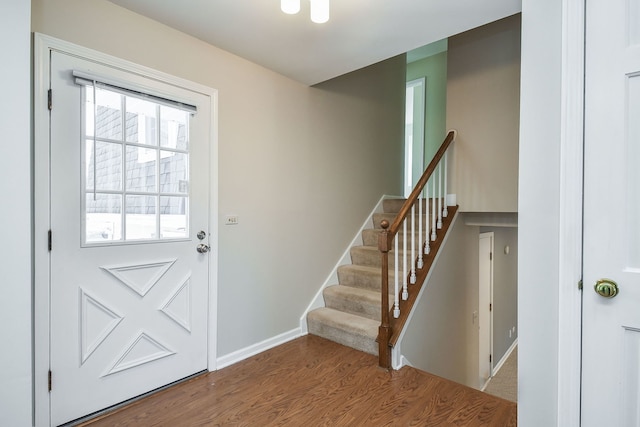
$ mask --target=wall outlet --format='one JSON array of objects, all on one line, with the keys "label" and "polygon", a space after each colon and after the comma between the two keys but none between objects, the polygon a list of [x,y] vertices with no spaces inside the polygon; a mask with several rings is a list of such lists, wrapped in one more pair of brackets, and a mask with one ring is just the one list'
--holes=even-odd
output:
[{"label": "wall outlet", "polygon": [[226,215],[225,218],[225,225],[237,225],[239,222],[238,216],[236,215]]}]

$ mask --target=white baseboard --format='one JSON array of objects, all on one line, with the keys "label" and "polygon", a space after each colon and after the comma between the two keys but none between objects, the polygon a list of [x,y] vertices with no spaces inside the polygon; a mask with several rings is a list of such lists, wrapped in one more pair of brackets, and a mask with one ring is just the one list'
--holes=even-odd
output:
[{"label": "white baseboard", "polygon": [[482,386],[481,386],[480,390],[484,392],[493,377],[497,374],[500,369],[504,364],[511,354],[517,347],[518,340],[517,337],[501,359],[492,370],[492,376],[486,380]]},{"label": "white baseboard", "polygon": [[216,364],[217,369],[221,369],[241,361],[272,348],[290,341],[304,335],[300,329],[300,327],[252,345],[229,354],[218,358]]},{"label": "white baseboard", "polygon": [[492,371],[492,376],[495,376],[511,354],[515,349],[516,348],[518,343],[517,337],[509,348],[505,353],[503,357],[498,362],[495,366]]}]

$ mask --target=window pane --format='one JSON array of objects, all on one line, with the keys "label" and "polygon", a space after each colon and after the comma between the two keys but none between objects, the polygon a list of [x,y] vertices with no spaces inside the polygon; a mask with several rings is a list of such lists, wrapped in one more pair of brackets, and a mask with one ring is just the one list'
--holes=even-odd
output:
[{"label": "window pane", "polygon": [[126,97],[126,126],[127,142],[133,142],[150,145],[157,145],[157,104],[147,101],[132,97]]},{"label": "window pane", "polygon": [[85,242],[98,242],[118,240],[122,240],[122,196],[110,194],[95,194],[95,199],[93,193],[87,193],[85,209],[86,213],[85,220]]},{"label": "window pane", "polygon": [[164,151],[160,151],[161,160],[160,161],[160,193],[188,193],[188,155],[186,154]]},{"label": "window pane", "polygon": [[94,159],[97,187],[98,191],[102,190],[119,191],[122,189],[122,144],[96,141],[97,150],[94,158],[93,148],[94,144],[92,140],[87,140],[85,146],[85,167],[86,189],[91,191],[94,187]]},{"label": "window pane", "polygon": [[127,146],[126,151],[126,187],[127,191],[144,192],[152,192],[156,191],[156,181],[157,149],[149,148]]},{"label": "window pane", "polygon": [[156,207],[157,197],[153,196],[136,196],[126,195],[126,240],[153,239],[157,238]]},{"label": "window pane", "polygon": [[[97,129],[97,137],[118,140],[122,140],[122,98],[119,94],[106,90],[96,88],[96,110],[97,114],[95,122]],[[93,92],[93,87],[87,85],[86,90],[85,117],[86,121],[85,123],[87,136],[93,136],[94,132],[94,115]]]},{"label": "window pane", "polygon": [[188,226],[187,222],[188,202],[188,197],[182,197],[160,196],[160,226],[161,238],[165,239],[176,238],[181,238],[188,237]]},{"label": "window pane", "polygon": [[186,151],[188,148],[188,131],[189,113],[171,107],[161,106],[160,113],[161,121],[160,144],[163,147],[167,147]]}]

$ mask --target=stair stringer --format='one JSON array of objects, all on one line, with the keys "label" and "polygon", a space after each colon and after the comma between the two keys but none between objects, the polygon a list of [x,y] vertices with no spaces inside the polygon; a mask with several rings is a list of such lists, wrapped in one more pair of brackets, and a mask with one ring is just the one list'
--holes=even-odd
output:
[{"label": "stair stringer", "polygon": [[449,236],[455,228],[459,215],[459,208],[455,213],[450,225],[446,232],[441,245],[435,255],[434,260],[425,278],[424,283],[419,292],[415,303],[410,310],[409,315],[395,346],[391,350],[391,357],[392,369],[397,370],[406,365],[412,366],[410,362],[402,355],[402,343],[406,331],[410,325],[416,309],[421,299],[425,297],[426,291],[429,286],[429,282],[433,273],[437,266],[440,256],[445,249]]},{"label": "stair stringer", "polygon": [[327,287],[338,283],[338,267],[352,264],[350,251],[353,247],[363,245],[362,234],[363,230],[374,228],[373,221],[374,214],[384,212],[383,205],[384,200],[402,198],[399,196],[383,195],[363,223],[361,227],[356,233],[354,238],[346,249],[344,253],[317,292],[311,302],[300,317],[300,328],[302,336],[308,334],[307,316],[309,312],[318,308],[325,307],[323,292]]}]

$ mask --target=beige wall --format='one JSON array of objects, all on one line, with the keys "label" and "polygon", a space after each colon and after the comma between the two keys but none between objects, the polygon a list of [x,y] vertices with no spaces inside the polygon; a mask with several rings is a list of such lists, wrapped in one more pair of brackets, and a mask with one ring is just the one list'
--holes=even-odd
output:
[{"label": "beige wall", "polygon": [[[35,31],[88,47],[218,89],[219,93],[219,165],[218,356],[222,356],[297,328],[300,317],[368,214],[383,194],[400,194],[401,186],[405,61],[403,55],[310,88],[203,42],[102,0],[33,0],[32,27]],[[238,214],[239,225],[223,226],[224,214]]]},{"label": "beige wall", "polygon": [[455,223],[449,231],[446,244],[442,247],[439,256],[421,297],[414,309],[414,313],[401,341],[401,353],[412,366],[460,383],[477,388],[479,378],[478,347],[478,327],[473,322],[472,313],[478,309],[478,280],[479,227],[466,225],[462,214],[459,214]]},{"label": "beige wall", "polygon": [[447,128],[459,130],[454,152],[455,172],[451,178],[452,192],[457,193],[457,200],[462,212],[516,212],[518,197],[518,167],[520,59],[520,14],[510,17],[449,38],[447,100]]}]

